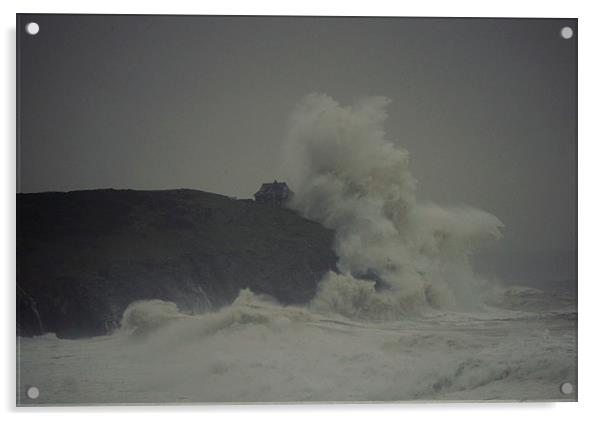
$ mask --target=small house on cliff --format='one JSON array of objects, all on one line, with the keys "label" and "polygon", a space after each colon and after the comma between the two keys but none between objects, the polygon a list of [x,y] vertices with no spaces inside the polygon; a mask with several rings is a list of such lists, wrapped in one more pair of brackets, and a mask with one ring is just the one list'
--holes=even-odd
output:
[{"label": "small house on cliff", "polygon": [[269,203],[279,205],[283,204],[292,196],[292,192],[289,188],[285,182],[277,182],[276,180],[272,183],[263,183],[259,191],[254,194],[255,201],[259,203]]}]

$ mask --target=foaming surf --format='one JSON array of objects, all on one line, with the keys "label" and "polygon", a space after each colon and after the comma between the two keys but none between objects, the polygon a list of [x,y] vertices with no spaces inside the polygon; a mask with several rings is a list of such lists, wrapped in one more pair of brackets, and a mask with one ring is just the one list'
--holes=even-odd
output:
[{"label": "foaming surf", "polygon": [[184,314],[174,304],[156,300],[133,303],[125,313],[121,328],[110,336],[79,340],[60,340],[53,335],[20,339],[20,376],[23,387],[34,384],[42,391],[38,403],[180,403],[203,402],[313,402],[431,400],[552,400],[573,399],[560,394],[559,385],[566,381],[575,382],[576,313],[530,312],[503,309],[497,312],[450,312],[438,310],[419,316],[407,315],[399,320],[373,321],[354,314],[350,318],[329,309],[324,313],[316,307],[282,306],[270,299],[244,290],[233,304],[214,312],[196,315]]}]

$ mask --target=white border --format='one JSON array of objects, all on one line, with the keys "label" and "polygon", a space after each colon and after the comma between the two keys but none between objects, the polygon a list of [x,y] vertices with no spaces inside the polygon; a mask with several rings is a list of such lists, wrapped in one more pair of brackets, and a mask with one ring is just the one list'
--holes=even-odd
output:
[{"label": "white border", "polygon": [[[0,348],[3,366],[0,387],[1,410],[9,416],[33,417],[41,413],[47,419],[81,418],[103,419],[107,416],[124,419],[144,413],[145,419],[158,420],[172,413],[188,418],[209,417],[218,419],[237,416],[253,419],[301,419],[338,416],[354,419],[376,416],[383,419],[414,418],[455,420],[505,420],[512,417],[552,420],[566,420],[573,417],[594,418],[601,413],[597,404],[600,387],[600,319],[601,275],[597,264],[600,259],[601,183],[600,113],[602,66],[601,14],[596,2],[570,0],[533,2],[509,0],[496,2],[455,0],[443,1],[388,2],[371,0],[367,2],[308,0],[294,3],[258,0],[248,1],[149,1],[99,0],[95,2],[52,0],[21,0],[11,4],[6,1],[0,3],[3,28],[2,58],[5,62],[1,68],[4,97],[0,104],[0,115],[4,136],[0,152],[2,163],[1,179],[2,187],[0,265],[4,270],[2,295],[4,300],[1,312],[5,328],[2,332],[3,344]],[[14,290],[15,262],[14,230],[15,222],[15,61],[15,16],[16,12],[31,13],[221,14],[250,14],[386,16],[547,17],[579,18],[578,38],[579,44],[579,403],[547,404],[449,404],[268,406],[133,407],[15,409],[15,351]]]}]

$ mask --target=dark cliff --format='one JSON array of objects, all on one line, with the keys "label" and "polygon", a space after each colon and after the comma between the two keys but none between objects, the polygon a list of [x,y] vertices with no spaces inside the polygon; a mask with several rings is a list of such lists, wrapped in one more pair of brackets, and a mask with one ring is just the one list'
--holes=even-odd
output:
[{"label": "dark cliff", "polygon": [[284,304],[308,302],[315,293],[317,283],[324,273],[336,267],[336,256],[332,250],[333,232],[284,208],[192,190],[144,191],[122,190],[96,190],[64,193],[17,194],[17,311],[18,333],[25,336],[54,331],[59,337],[78,337],[105,334],[117,326],[124,310],[132,301],[157,298],[176,302],[183,311],[205,311],[231,303],[241,288],[250,288],[253,292],[271,295]]}]

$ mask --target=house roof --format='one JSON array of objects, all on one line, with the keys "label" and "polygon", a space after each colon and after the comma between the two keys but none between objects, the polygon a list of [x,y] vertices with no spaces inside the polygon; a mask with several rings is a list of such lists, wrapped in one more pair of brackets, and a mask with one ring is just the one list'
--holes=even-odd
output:
[{"label": "house roof", "polygon": [[263,183],[261,187],[253,196],[272,196],[277,197],[275,196],[287,197],[291,192],[286,183],[287,182],[279,182],[275,181],[272,183]]}]

